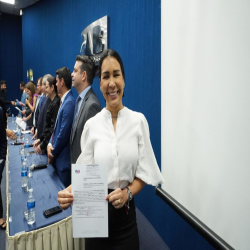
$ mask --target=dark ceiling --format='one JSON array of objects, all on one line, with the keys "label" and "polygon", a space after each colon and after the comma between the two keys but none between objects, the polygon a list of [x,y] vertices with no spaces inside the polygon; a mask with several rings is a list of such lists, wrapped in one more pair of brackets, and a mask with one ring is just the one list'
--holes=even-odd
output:
[{"label": "dark ceiling", "polygon": [[41,0],[15,0],[15,5],[6,3],[0,1],[0,12],[16,15],[20,15],[20,10],[25,8]]}]

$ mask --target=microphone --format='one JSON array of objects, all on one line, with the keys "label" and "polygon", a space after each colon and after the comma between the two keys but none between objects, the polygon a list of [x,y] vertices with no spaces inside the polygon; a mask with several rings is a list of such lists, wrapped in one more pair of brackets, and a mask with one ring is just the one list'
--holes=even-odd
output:
[{"label": "microphone", "polygon": [[15,142],[10,144],[14,145],[23,145],[25,143],[21,142]]},{"label": "microphone", "polygon": [[43,169],[47,168],[48,165],[46,164],[39,164],[41,165],[33,166],[35,165],[30,166],[30,171],[39,170],[39,169]]}]

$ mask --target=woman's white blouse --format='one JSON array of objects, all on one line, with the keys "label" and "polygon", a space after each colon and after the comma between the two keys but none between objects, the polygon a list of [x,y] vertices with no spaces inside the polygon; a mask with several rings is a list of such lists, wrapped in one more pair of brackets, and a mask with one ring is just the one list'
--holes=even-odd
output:
[{"label": "woman's white blouse", "polygon": [[86,122],[81,138],[81,148],[82,152],[77,160],[76,164],[92,164],[107,165],[108,173],[108,186],[110,189],[123,188],[133,181],[135,177],[137,177],[146,183],[155,186],[164,181],[159,169],[151,144],[149,136],[149,130],[147,121],[143,114],[130,110],[125,107],[118,112],[117,124],[115,133],[112,123],[111,113],[105,108],[95,116]]}]

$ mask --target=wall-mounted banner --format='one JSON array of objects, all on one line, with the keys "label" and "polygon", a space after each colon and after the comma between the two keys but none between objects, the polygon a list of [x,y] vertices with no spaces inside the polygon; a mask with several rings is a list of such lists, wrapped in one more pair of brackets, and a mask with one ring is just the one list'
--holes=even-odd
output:
[{"label": "wall-mounted banner", "polygon": [[108,16],[104,16],[91,24],[84,29],[81,34],[82,39],[82,43],[80,51],[81,54],[84,55],[90,56],[95,62],[96,67],[99,63],[100,58],[103,53],[108,47]]}]

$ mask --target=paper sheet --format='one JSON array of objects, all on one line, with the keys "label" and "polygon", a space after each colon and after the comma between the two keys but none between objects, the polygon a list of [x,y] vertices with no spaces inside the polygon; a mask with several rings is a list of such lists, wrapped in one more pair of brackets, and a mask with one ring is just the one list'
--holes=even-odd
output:
[{"label": "paper sheet", "polygon": [[15,107],[20,113],[21,111],[18,107]]},{"label": "paper sheet", "polygon": [[27,134],[31,133],[31,130],[27,130],[20,132],[23,134]]},{"label": "paper sheet", "polygon": [[16,124],[17,122],[18,126],[20,126],[22,130],[26,130],[26,122],[24,121],[22,121],[22,119],[18,117],[16,119]]},{"label": "paper sheet", "polygon": [[72,192],[74,196],[74,200],[72,209],[73,231],[73,238],[79,238],[108,237],[108,201],[104,200],[107,195],[108,186],[107,183],[107,166],[93,164],[95,165],[72,164]]}]

